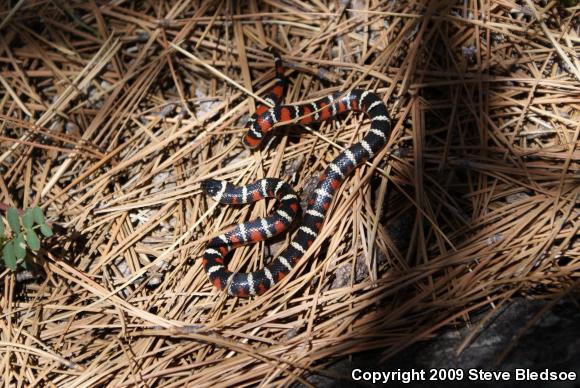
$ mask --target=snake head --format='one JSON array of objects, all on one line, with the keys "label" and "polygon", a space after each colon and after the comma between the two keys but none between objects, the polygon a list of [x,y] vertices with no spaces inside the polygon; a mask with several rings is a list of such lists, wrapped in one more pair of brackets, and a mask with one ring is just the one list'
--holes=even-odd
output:
[{"label": "snake head", "polygon": [[213,198],[215,198],[219,196],[221,191],[223,194],[223,190],[226,184],[226,182],[213,179],[208,179],[201,182],[201,190],[208,195]]}]

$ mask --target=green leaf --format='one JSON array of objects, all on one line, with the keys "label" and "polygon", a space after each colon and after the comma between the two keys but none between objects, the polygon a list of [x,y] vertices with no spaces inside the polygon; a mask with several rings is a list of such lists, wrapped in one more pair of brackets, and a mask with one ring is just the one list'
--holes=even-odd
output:
[{"label": "green leaf", "polygon": [[22,223],[26,229],[29,229],[33,227],[34,221],[33,209],[29,208],[28,210],[27,208],[22,217]]},{"label": "green leaf", "polygon": [[26,240],[28,244],[29,247],[34,251],[36,251],[40,249],[40,241],[36,233],[33,229],[27,229],[26,234]]},{"label": "green leaf", "polygon": [[11,269],[11,270],[15,270],[16,268],[16,258],[13,245],[13,241],[9,241],[3,248],[2,252],[3,256],[3,259],[7,267]]},{"label": "green leaf", "polygon": [[44,216],[42,210],[38,207],[33,207],[32,209],[34,221],[39,225],[43,225],[46,224]]},{"label": "green leaf", "polygon": [[4,238],[5,237],[4,222],[2,217],[0,217],[0,238]]},{"label": "green leaf", "polygon": [[23,260],[26,254],[26,246],[25,239],[23,233],[19,232],[21,233],[18,233],[13,241],[14,245],[14,252],[16,256],[17,260]]},{"label": "green leaf", "polygon": [[20,228],[20,223],[19,219],[18,212],[16,209],[11,207],[12,208],[8,208],[7,213],[7,219],[10,227],[13,233],[15,233],[19,232]]},{"label": "green leaf", "polygon": [[49,226],[45,224],[41,224],[40,226],[40,230],[43,236],[47,237],[51,237],[53,235],[53,231],[52,230]]}]

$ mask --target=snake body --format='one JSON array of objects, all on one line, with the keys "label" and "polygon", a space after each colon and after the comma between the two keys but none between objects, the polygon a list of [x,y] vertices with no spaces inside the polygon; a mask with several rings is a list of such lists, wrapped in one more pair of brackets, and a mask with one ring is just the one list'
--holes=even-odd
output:
[{"label": "snake body", "polygon": [[208,242],[203,258],[203,267],[215,287],[226,290],[228,294],[243,297],[262,294],[287,275],[301,258],[321,231],[324,219],[334,194],[349,175],[360,165],[374,156],[387,144],[391,127],[386,106],[376,94],[367,90],[355,89],[348,93],[335,93],[313,102],[299,105],[280,105],[284,92],[284,70],[280,59],[275,53],[276,77],[275,85],[264,99],[275,107],[258,104],[255,113],[248,122],[249,129],[241,141],[250,149],[258,147],[265,136],[276,124],[291,122],[306,124],[323,121],[347,111],[365,112],[371,120],[370,130],[361,140],[338,155],[324,170],[314,191],[308,200],[308,205],[297,231],[287,247],[273,260],[263,268],[249,273],[231,272],[223,261],[228,252],[246,243],[260,241],[285,231],[300,213],[299,200],[291,187],[281,180],[270,178],[263,179],[243,187],[238,187],[226,182],[210,179],[201,183],[202,190],[220,203],[229,204],[250,203],[266,197],[277,197],[281,203],[272,216],[239,224]]}]

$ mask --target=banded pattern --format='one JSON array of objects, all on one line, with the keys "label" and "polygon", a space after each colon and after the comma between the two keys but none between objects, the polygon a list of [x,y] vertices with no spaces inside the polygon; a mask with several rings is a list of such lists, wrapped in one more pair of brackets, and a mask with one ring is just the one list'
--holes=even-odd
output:
[{"label": "banded pattern", "polygon": [[[282,60],[277,52],[273,52],[275,68],[275,84],[265,97],[262,98],[272,106],[279,105],[282,101],[285,90],[286,82]],[[254,148],[259,145],[263,136],[259,129],[259,125],[256,125],[257,122],[262,120],[269,110],[269,106],[260,103],[256,105],[256,111],[250,118],[246,124],[249,128],[248,133],[252,132],[250,138],[249,135],[244,136],[243,140],[243,144],[250,148]],[[246,143],[245,139],[250,139],[251,143]],[[260,139],[256,141],[252,139]]]},{"label": "banded pattern", "polygon": [[[274,216],[238,225],[228,232],[210,241],[204,255],[204,268],[211,282],[219,289],[226,289],[229,294],[237,296],[260,295],[289,273],[318,235],[334,194],[351,172],[364,162],[373,157],[386,145],[390,132],[390,122],[386,106],[375,93],[365,90],[356,89],[347,94],[335,93],[311,103],[299,105],[279,105],[269,109],[261,105],[257,108],[256,113],[248,123],[249,129],[243,139],[243,144],[250,148],[256,148],[275,124],[289,122],[297,119],[297,123],[306,124],[323,121],[347,111],[358,111],[365,112],[371,120],[370,129],[361,141],[353,145],[337,156],[325,169],[312,195],[308,200],[308,206],[299,228],[290,243],[275,260],[264,268],[250,273],[233,273],[226,268],[223,259],[228,252],[243,243],[261,240],[282,231],[281,224],[286,227],[290,225],[290,220],[277,211]],[[202,189],[223,203],[244,203],[251,191],[252,201],[273,194],[281,199],[280,209],[291,215],[287,210],[293,210],[290,199],[298,201],[294,192],[279,181],[268,178],[242,188],[213,180],[202,183]],[[283,69],[279,57],[276,56],[276,64],[277,82],[269,96],[278,104],[282,98],[284,87]],[[271,189],[274,185],[282,187],[277,191]],[[254,230],[254,235],[248,234],[248,230]],[[283,186],[284,194],[278,195]],[[292,204],[297,207],[298,202]],[[294,213],[299,211],[299,206]]]},{"label": "banded pattern", "polygon": [[286,275],[294,263],[290,263],[283,257],[279,257],[262,269],[248,274],[242,273],[231,273],[224,264],[224,257],[230,251],[246,243],[261,241],[286,231],[294,220],[301,214],[300,202],[292,187],[279,179],[267,178],[239,188],[227,182],[210,179],[202,182],[202,190],[218,202],[228,204],[245,204],[254,202],[267,197],[276,197],[281,203],[273,215],[239,224],[209,242],[204,253],[203,266],[211,281],[218,289],[227,288],[229,294],[233,295],[242,296],[261,294]]}]

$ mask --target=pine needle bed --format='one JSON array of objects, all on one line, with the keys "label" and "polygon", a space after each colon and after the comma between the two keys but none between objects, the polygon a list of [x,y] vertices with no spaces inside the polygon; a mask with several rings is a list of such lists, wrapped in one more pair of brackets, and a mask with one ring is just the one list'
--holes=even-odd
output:
[{"label": "pine needle bed", "polygon": [[[29,258],[43,270],[28,280],[6,268],[1,273],[1,380],[10,385],[101,386],[217,386],[306,383],[307,374],[323,370],[336,359],[365,350],[380,349],[385,359],[451,325],[472,325],[472,313],[481,313],[458,352],[467,346],[497,308],[517,295],[556,300],[576,293],[580,277],[579,204],[580,65],[577,6],[566,8],[561,1],[521,1],[473,2],[323,1],[301,2],[167,1],[85,2],[21,1],[0,7],[0,202],[6,207],[40,206],[55,228],[55,236],[43,242],[43,250]],[[199,182],[214,177],[242,185],[263,177],[282,177],[305,195],[328,162],[369,128],[365,115],[349,114],[313,127],[280,128],[268,146],[251,153],[240,145],[245,123],[259,97],[272,86],[273,68],[270,46],[283,54],[289,80],[286,102],[304,101],[357,87],[376,91],[388,105],[394,123],[388,149],[353,174],[338,192],[322,233],[293,272],[264,296],[248,299],[231,298],[213,288],[200,266],[205,243],[229,225],[270,213],[273,200],[242,207],[218,205],[200,193]],[[235,250],[228,265],[234,270],[249,271],[259,268],[288,242],[288,235]]]}]

